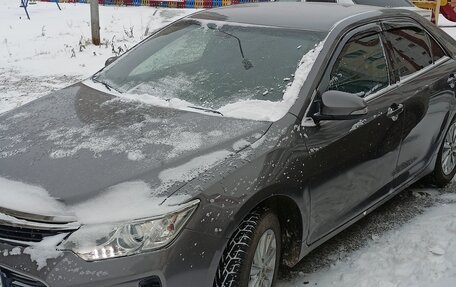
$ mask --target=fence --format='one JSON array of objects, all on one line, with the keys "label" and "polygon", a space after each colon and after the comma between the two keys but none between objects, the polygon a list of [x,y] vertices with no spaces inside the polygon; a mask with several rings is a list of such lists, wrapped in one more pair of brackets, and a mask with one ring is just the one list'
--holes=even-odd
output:
[{"label": "fence", "polygon": [[[156,7],[179,8],[210,8],[215,7],[228,6],[234,4],[246,3],[255,2],[268,2],[271,0],[193,0],[171,1],[145,0],[99,0],[99,4],[102,5],[130,6],[149,6]],[[59,0],[60,3],[89,3],[91,0]],[[40,0],[46,2],[51,2],[55,0]]]}]

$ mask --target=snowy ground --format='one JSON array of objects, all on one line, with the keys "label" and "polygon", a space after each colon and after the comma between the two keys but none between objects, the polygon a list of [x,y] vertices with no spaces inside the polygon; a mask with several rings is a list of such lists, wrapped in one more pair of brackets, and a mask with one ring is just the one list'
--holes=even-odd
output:
[{"label": "snowy ground", "polygon": [[[308,286],[371,287],[452,287],[456,286],[456,182],[445,189],[439,190],[416,186],[407,190],[356,224],[310,254],[292,270],[284,270],[279,287]],[[0,0],[0,114],[55,90],[86,78],[101,68],[107,58],[127,49],[158,28],[173,20],[195,11],[182,9],[158,9],[147,7],[100,7],[103,44],[100,48],[90,45],[89,6],[82,4],[61,4],[62,12],[52,3],[39,3],[30,7],[31,21],[26,19],[24,11],[18,7],[19,1]],[[456,24],[442,19],[441,24],[450,35],[456,37]]]},{"label": "snowy ground", "polygon": [[405,191],[365,218],[326,243],[310,254],[294,268],[285,272],[279,287],[316,286],[363,287],[456,287],[456,184],[454,183],[445,189],[439,190],[416,186]]},{"label": "snowy ground", "polygon": [[28,6],[31,20],[27,20],[24,10],[18,7],[19,1],[5,0],[0,0],[0,113],[4,112],[48,93],[86,78],[102,68],[106,59],[129,48],[157,29],[172,21],[196,11],[191,9],[159,9],[148,7],[121,7],[104,6],[100,7],[100,20],[102,44],[99,48],[91,44],[90,19],[89,5],[79,4],[61,4],[61,12],[54,3],[40,3]]}]

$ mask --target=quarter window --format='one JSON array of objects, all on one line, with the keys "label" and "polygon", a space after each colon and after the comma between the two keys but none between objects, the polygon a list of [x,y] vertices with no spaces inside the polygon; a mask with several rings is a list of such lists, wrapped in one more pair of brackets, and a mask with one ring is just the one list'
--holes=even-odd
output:
[{"label": "quarter window", "polygon": [[363,97],[373,93],[389,85],[388,71],[386,61],[380,38],[378,34],[374,34],[368,36],[352,39],[345,45],[330,74],[330,81],[329,90],[336,90],[356,94]]},{"label": "quarter window", "polygon": [[393,61],[394,59],[394,70],[400,77],[404,77],[420,70],[433,63],[428,43],[428,38],[425,31],[417,27],[408,27],[404,28],[401,28],[389,30],[384,33],[391,46]]}]

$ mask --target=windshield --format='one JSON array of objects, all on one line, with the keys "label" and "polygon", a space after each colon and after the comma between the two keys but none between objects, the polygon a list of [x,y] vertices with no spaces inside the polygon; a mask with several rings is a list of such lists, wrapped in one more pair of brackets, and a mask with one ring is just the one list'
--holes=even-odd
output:
[{"label": "windshield", "polygon": [[326,33],[253,26],[236,26],[232,24],[203,23],[193,20],[183,20],[166,28],[136,47],[110,66],[94,76],[93,80],[105,84],[121,93],[153,97],[168,101],[176,99],[197,107],[215,110],[232,103],[244,100],[257,100],[269,102],[282,102],[285,89],[290,85],[299,62],[303,56],[321,42]]},{"label": "windshield", "polygon": [[414,5],[410,2],[407,0],[353,0],[355,4],[366,5],[374,6],[387,7],[413,7]]}]

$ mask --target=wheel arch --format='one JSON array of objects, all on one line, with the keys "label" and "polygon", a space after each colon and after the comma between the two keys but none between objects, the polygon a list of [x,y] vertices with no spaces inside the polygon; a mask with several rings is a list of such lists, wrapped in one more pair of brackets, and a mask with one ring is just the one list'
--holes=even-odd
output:
[{"label": "wheel arch", "polygon": [[258,204],[255,208],[262,207],[270,208],[277,216],[279,220],[281,228],[282,254],[281,263],[291,268],[299,262],[300,258],[304,230],[303,216],[297,203],[289,197],[284,195],[273,195]]},{"label": "wheel arch", "polygon": [[[298,192],[290,192],[289,194],[279,193],[274,193],[275,188],[270,188],[258,193],[254,196],[248,199],[233,217],[233,221],[231,227],[227,229],[226,240],[222,250],[225,249],[231,237],[242,220],[248,216],[255,209],[264,207],[272,209],[279,219],[282,235],[281,234],[282,246],[282,258],[281,263],[289,267],[296,265],[301,258],[302,245],[307,235],[308,227],[308,223],[307,219],[309,218],[306,196],[303,197],[302,193],[309,194],[301,191],[301,196],[298,196]],[[261,199],[257,198],[262,195]]]}]

